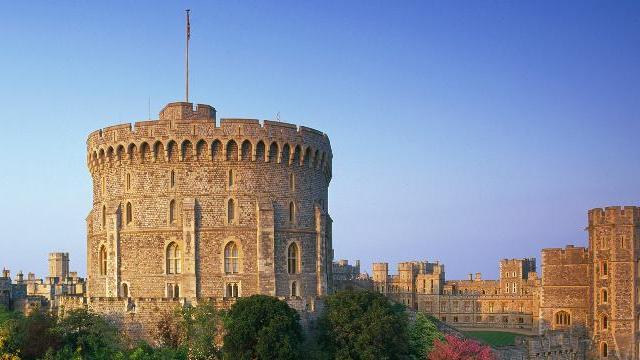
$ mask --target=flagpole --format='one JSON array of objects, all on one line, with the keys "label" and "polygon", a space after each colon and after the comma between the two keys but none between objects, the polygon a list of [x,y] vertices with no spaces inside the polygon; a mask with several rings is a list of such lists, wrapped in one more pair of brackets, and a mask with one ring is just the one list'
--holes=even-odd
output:
[{"label": "flagpole", "polygon": [[186,15],[186,102],[189,102],[189,51],[190,29],[190,9],[185,9]]}]

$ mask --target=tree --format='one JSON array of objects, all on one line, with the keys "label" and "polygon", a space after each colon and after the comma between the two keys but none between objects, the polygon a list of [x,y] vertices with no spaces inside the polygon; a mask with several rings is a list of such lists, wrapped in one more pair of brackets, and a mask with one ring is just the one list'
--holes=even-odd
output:
[{"label": "tree", "polygon": [[220,355],[218,347],[216,345],[216,338],[219,326],[218,321],[219,317],[214,305],[209,303],[203,303],[196,307],[188,306],[182,309],[182,328],[184,332],[183,338],[185,339],[185,344],[188,350],[189,359],[194,360],[200,360],[217,359]]},{"label": "tree", "polygon": [[0,306],[0,359],[4,360],[7,359],[13,360],[14,359],[19,359],[18,355],[19,353],[19,346],[17,336],[17,330],[23,318],[21,314],[8,310],[2,306]]},{"label": "tree", "polygon": [[69,311],[59,321],[53,331],[60,336],[64,345],[62,352],[77,354],[82,358],[101,359],[112,359],[120,352],[123,347],[117,328],[102,317],[83,309]]},{"label": "tree", "polygon": [[301,346],[303,339],[302,329],[299,323],[299,316],[296,310],[289,307],[287,303],[270,296],[260,295],[254,295],[247,298],[240,298],[230,309],[225,320],[226,335],[224,337],[224,357],[228,359],[249,360],[257,359],[261,360],[274,359],[299,359],[301,355]]},{"label": "tree", "polygon": [[465,339],[461,339],[451,335],[446,335],[444,340],[435,340],[433,349],[430,353],[428,359],[431,360],[495,360],[496,358],[492,350],[487,346],[482,345],[476,341]]},{"label": "tree", "polygon": [[407,359],[409,355],[408,348],[407,326],[408,320],[403,306],[391,303],[387,298],[380,294],[369,291],[358,291],[348,290],[328,296],[325,300],[325,309],[319,320],[318,333],[320,345],[329,358],[342,359]]},{"label": "tree", "polygon": [[435,341],[438,340],[444,340],[444,336],[440,332],[432,319],[423,313],[417,313],[415,321],[409,326],[409,348],[412,359],[426,359],[432,348]]},{"label": "tree", "polygon": [[17,325],[14,329],[15,343],[19,349],[19,356],[24,359],[34,359],[42,357],[45,353],[51,349],[55,349],[59,348],[61,341],[60,336],[52,330],[56,323],[56,317],[35,307],[27,316],[18,318]]}]

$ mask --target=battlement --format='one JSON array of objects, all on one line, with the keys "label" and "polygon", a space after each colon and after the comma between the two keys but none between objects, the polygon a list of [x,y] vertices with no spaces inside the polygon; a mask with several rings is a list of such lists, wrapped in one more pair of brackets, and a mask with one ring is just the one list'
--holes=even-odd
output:
[{"label": "battlement", "polygon": [[632,206],[612,206],[610,207],[589,209],[588,218],[589,226],[603,225],[606,224],[629,225],[636,225],[640,224],[640,207]]},{"label": "battlement", "polygon": [[203,160],[256,161],[279,163],[311,167],[323,171],[330,180],[332,154],[328,135],[310,128],[286,123],[265,120],[262,124],[257,119],[221,119],[219,127],[215,120],[215,109],[207,105],[199,104],[194,111],[191,103],[173,103],[166,106],[160,114],[160,120],[147,121],[112,126],[90,133],[87,142],[87,163],[91,172],[99,171],[102,166],[121,165],[125,161],[154,162],[159,160],[170,161],[199,161]]},{"label": "battlement", "polygon": [[542,264],[545,265],[555,265],[580,264],[589,263],[589,253],[587,248],[583,247],[576,247],[572,245],[568,245],[564,248],[545,248],[541,250]]},{"label": "battlement", "polygon": [[214,107],[204,104],[197,104],[194,111],[193,103],[183,102],[168,103],[160,112],[159,115],[159,121],[193,120],[199,120],[216,121],[216,111]]}]

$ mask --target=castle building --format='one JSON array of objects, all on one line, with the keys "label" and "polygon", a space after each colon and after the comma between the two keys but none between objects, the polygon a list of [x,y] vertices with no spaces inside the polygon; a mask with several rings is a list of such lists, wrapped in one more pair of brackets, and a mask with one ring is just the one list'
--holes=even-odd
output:
[{"label": "castle building", "polygon": [[[590,343],[590,358],[640,359],[640,207],[626,207],[593,208],[588,213],[588,246],[542,249],[542,277],[537,276],[535,259],[504,259],[500,261],[500,280],[483,280],[480,273],[472,274],[465,280],[445,280],[444,264],[415,261],[398,263],[397,275],[389,275],[388,263],[374,263],[370,287],[413,310],[426,312],[453,326],[462,329],[499,329],[552,338],[562,335],[553,335],[548,332],[583,329]],[[558,350],[558,354],[581,354],[581,342],[566,342],[575,348]]]},{"label": "castle building", "polygon": [[[224,306],[237,297],[264,294],[282,298],[301,311],[314,311],[318,298],[331,291],[332,265],[331,218],[328,213],[328,189],[331,178],[332,151],[327,135],[309,128],[280,122],[245,119],[216,119],[216,110],[208,105],[179,102],[166,105],[155,120],[112,126],[90,133],[87,142],[87,161],[93,182],[93,202],[87,220],[87,297],[82,304],[98,312],[127,314],[127,319],[141,320],[147,334],[154,324],[144,322],[149,312],[174,307],[178,304],[214,301]],[[79,306],[73,299],[66,306]],[[56,269],[65,269],[62,262]]]}]

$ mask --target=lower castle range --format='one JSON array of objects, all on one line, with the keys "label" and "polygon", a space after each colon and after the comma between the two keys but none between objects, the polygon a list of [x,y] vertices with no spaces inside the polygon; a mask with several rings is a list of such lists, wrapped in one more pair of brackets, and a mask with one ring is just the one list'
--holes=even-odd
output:
[{"label": "lower castle range", "polygon": [[506,358],[559,359],[605,358],[638,359],[640,355],[640,207],[610,207],[588,211],[588,246],[542,250],[540,274],[535,259],[501,259],[499,280],[485,280],[478,272],[463,280],[446,280],[444,264],[421,261],[399,262],[396,275],[390,275],[388,263],[374,263],[371,276],[344,260],[333,262],[332,221],[328,209],[328,189],[332,174],[332,152],[328,136],[316,130],[281,122],[246,119],[220,119],[218,126],[214,107],[183,102],[166,104],[156,120],[113,126],[91,133],[87,141],[87,162],[93,181],[93,203],[87,218],[87,280],[69,271],[69,253],[52,253],[49,257],[49,276],[44,279],[18,273],[13,281],[7,269],[0,278],[0,304],[26,313],[37,307],[57,312],[81,307],[112,317],[131,338],[148,339],[164,311],[208,300],[226,308],[238,297],[263,294],[279,297],[299,311],[303,325],[314,319],[322,308],[322,296],[344,288],[364,288],[377,291],[413,311],[428,313],[455,329],[499,329],[525,334],[514,347],[500,350]]}]

